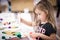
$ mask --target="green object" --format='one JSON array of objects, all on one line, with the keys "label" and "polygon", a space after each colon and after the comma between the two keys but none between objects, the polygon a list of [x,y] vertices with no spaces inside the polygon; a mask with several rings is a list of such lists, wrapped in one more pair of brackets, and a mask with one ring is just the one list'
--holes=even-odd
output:
[{"label": "green object", "polygon": [[15,35],[19,38],[21,38],[21,33],[20,32],[16,32]]},{"label": "green object", "polygon": [[13,34],[14,36],[16,35],[14,34]]},{"label": "green object", "polygon": [[20,33],[19,35],[17,35],[18,38],[22,38],[21,37]]},{"label": "green object", "polygon": [[19,32],[15,32],[15,35],[22,34]]},{"label": "green object", "polygon": [[2,39],[6,39],[5,36],[2,36]]},{"label": "green object", "polygon": [[6,34],[6,32],[1,32],[4,34]]},{"label": "green object", "polygon": [[12,33],[15,37],[15,32],[13,32]]}]

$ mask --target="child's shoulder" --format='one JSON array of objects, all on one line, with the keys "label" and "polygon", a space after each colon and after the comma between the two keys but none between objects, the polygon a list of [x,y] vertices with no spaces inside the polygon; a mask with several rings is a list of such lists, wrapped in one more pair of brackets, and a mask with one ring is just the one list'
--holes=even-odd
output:
[{"label": "child's shoulder", "polygon": [[44,25],[47,25],[52,26],[52,24],[48,22]]},{"label": "child's shoulder", "polygon": [[49,28],[53,28],[53,25],[52,24],[48,22],[49,23],[44,24],[44,27]]},{"label": "child's shoulder", "polygon": [[48,22],[44,24],[39,24],[39,26],[52,26],[52,24]]}]

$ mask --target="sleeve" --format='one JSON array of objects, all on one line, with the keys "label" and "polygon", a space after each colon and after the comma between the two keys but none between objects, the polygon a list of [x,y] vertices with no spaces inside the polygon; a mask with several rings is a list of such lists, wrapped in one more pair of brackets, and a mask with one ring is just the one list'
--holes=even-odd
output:
[{"label": "sleeve", "polygon": [[56,33],[56,31],[53,27],[52,24],[46,24],[45,26],[44,24],[45,31],[46,29],[45,35],[49,36],[53,33],[57,34]]}]

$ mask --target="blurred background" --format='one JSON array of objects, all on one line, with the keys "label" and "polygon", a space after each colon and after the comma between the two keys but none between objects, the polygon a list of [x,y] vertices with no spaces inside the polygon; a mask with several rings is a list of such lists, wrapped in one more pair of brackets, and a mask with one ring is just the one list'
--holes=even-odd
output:
[{"label": "blurred background", "polygon": [[[27,11],[24,10],[28,10],[28,13],[34,13],[32,12],[34,7],[40,0],[7,0],[9,1],[5,0],[1,0],[3,1],[0,0],[0,9],[0,13],[5,12],[11,13],[9,12],[13,13],[18,13],[18,14],[23,13]],[[53,6],[55,10],[55,15],[54,13],[55,16],[57,28],[57,39],[60,40],[60,30],[59,32],[60,28],[60,12],[59,14],[60,10],[60,3],[57,2],[60,2],[60,1],[56,0],[48,0],[52,5]],[[16,14],[15,16],[18,15]],[[58,7],[58,5],[59,5],[59,6]],[[1,30],[0,29],[0,31],[1,31]]]}]

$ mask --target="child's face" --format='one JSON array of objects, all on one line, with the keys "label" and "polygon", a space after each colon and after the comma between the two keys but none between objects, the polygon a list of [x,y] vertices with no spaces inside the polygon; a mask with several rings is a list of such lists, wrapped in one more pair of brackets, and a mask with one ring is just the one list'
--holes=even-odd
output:
[{"label": "child's face", "polygon": [[36,9],[35,12],[37,16],[37,19],[40,20],[42,21],[40,22],[45,22],[47,19],[47,14],[43,11]]}]

